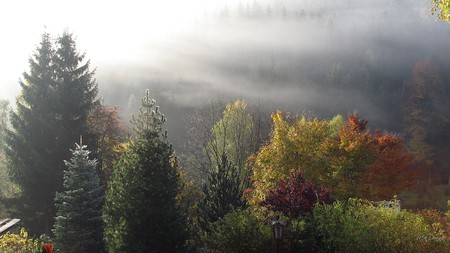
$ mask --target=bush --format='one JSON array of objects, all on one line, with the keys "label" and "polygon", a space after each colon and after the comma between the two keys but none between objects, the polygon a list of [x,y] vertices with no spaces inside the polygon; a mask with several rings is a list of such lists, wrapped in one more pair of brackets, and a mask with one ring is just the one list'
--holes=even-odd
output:
[{"label": "bush", "polygon": [[211,233],[203,238],[207,248],[216,251],[226,253],[257,253],[270,252],[272,240],[271,227],[258,219],[248,210],[237,210],[229,213],[221,219],[211,224]]},{"label": "bush", "polygon": [[419,215],[421,215],[431,230],[433,234],[430,238],[434,242],[442,247],[450,248],[450,212],[444,213],[440,211],[433,209],[426,209],[419,211]]},{"label": "bush", "polygon": [[19,234],[12,233],[8,232],[0,236],[0,252],[5,253],[18,253],[27,252],[25,253],[39,252],[40,248],[42,245],[39,240],[29,237],[27,232],[22,227]]},{"label": "bush", "polygon": [[316,232],[321,238],[321,248],[326,252],[449,252],[445,245],[433,239],[433,234],[424,220],[420,215],[404,211],[399,211],[393,208],[375,207],[370,202],[355,199],[351,199],[347,202],[338,201],[331,205],[317,206],[313,212]]}]

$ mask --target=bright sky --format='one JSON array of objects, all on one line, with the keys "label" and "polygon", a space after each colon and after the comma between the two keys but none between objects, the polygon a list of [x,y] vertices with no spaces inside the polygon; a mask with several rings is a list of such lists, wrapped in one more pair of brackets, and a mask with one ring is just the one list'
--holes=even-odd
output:
[{"label": "bright sky", "polygon": [[225,4],[234,5],[240,0],[217,1],[209,0],[121,0],[111,0],[107,1],[95,0],[79,0],[75,1],[57,0],[12,0],[0,2],[0,29],[2,36],[0,43],[0,98],[12,101],[20,90],[18,81],[24,71],[28,71],[28,59],[40,41],[42,32],[46,31],[55,36],[61,34],[66,28],[77,36],[78,50],[86,50],[87,56],[93,63],[93,67],[101,68],[103,63],[120,62],[126,63],[140,60],[139,53],[144,45],[160,40],[172,33],[188,29],[195,17],[203,14],[205,10],[212,9]]}]

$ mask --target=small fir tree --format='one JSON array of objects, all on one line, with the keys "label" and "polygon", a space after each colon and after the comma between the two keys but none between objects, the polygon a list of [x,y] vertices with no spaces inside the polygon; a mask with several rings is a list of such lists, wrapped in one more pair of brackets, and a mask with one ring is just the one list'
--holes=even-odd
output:
[{"label": "small fir tree", "polygon": [[177,197],[180,191],[179,178],[176,161],[170,144],[167,139],[167,133],[162,134],[162,124],[166,121],[155,104],[155,100],[150,99],[148,90],[142,101],[140,115],[132,120],[134,127],[135,135],[129,142],[129,146],[116,165],[109,182],[103,214],[103,218],[106,226],[104,235],[109,253],[183,252],[187,234],[185,214],[181,210],[177,202]]},{"label": "small fir tree", "polygon": [[76,145],[76,149],[72,151],[72,157],[69,161],[65,161],[67,168],[64,172],[64,191],[56,193],[55,201],[57,210],[57,214],[53,231],[55,235],[55,245],[58,250],[65,253],[86,252],[104,252],[104,246],[102,236],[103,227],[101,217],[101,210],[104,199],[103,193],[97,173],[96,168],[96,160],[89,160],[89,152],[81,143]]},{"label": "small fir tree", "polygon": [[228,159],[224,152],[222,155],[221,161],[217,166],[217,168],[211,169],[208,178],[208,184],[203,185],[203,192],[204,196],[199,205],[198,213],[199,225],[203,230],[208,231],[211,223],[215,222],[230,212],[237,208],[246,206],[243,200],[243,190],[238,169]]}]

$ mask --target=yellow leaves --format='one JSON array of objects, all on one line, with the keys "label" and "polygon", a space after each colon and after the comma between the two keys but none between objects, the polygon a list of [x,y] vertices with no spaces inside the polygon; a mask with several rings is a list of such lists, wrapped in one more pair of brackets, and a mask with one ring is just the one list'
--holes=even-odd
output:
[{"label": "yellow leaves", "polygon": [[434,15],[437,11],[438,17],[441,21],[442,20],[449,22],[450,22],[450,0],[433,0],[433,5],[431,10]]},{"label": "yellow leaves", "polygon": [[38,240],[29,237],[28,233],[22,227],[19,234],[16,234],[8,232],[0,236],[0,252],[5,253],[14,253],[21,252],[32,253],[39,249],[40,243]]},{"label": "yellow leaves", "polygon": [[252,203],[258,203],[265,199],[267,192],[272,188],[281,180],[286,178],[291,172],[301,169],[305,174],[311,177],[319,177],[322,169],[317,160],[319,156],[317,154],[321,148],[321,144],[331,133],[328,121],[315,118],[309,118],[305,116],[296,119],[293,123],[289,123],[283,116],[282,112],[278,111],[272,114],[273,126],[272,137],[270,143],[260,149],[256,157],[253,174],[253,189],[249,201]]},{"label": "yellow leaves", "polygon": [[264,200],[269,190],[275,187],[278,182],[286,177],[293,171],[301,170],[306,178],[316,184],[331,188],[335,197],[345,199],[349,197],[357,197],[378,198],[382,196],[391,196],[398,193],[413,182],[416,176],[415,171],[411,166],[412,156],[404,152],[403,140],[398,135],[377,131],[372,134],[366,128],[367,121],[359,118],[357,113],[350,115],[345,123],[339,115],[330,121],[307,117],[296,118],[294,122],[289,122],[283,118],[282,112],[272,114],[274,125],[270,142],[257,153],[253,168],[253,187],[249,199],[252,204],[259,203]]}]

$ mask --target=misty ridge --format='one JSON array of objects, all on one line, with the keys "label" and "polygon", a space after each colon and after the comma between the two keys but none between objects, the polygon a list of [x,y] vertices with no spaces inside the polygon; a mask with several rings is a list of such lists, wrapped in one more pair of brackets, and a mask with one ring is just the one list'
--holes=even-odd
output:
[{"label": "misty ridge", "polygon": [[181,117],[214,97],[242,98],[250,102],[258,101],[270,109],[296,112],[310,111],[322,117],[329,117],[339,113],[345,115],[356,109],[371,122],[372,127],[399,131],[399,126],[394,123],[401,105],[405,80],[409,79],[416,63],[426,58],[443,73],[448,72],[450,47],[449,40],[449,25],[436,20],[429,12],[428,1],[366,1],[289,1],[243,2],[213,10],[204,10],[197,16],[191,29],[172,34],[162,42],[149,43],[141,52],[141,59],[130,65],[112,64],[98,69],[97,74],[101,94],[106,102],[118,103],[125,117],[132,113],[132,108],[138,107],[135,101],[144,88],[149,88],[167,116],[170,136],[181,137],[185,131]]}]

